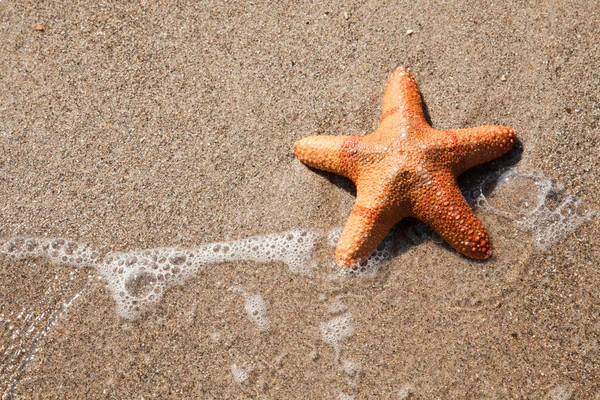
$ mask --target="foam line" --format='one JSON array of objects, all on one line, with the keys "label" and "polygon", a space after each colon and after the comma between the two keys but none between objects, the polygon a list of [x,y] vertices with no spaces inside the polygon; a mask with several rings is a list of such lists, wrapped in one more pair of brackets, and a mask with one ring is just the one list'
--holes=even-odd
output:
[{"label": "foam line", "polygon": [[127,319],[136,319],[149,307],[160,300],[165,289],[180,284],[199,273],[208,265],[232,261],[250,261],[265,263],[281,261],[286,264],[293,274],[309,275],[316,266],[316,262],[312,258],[312,251],[321,234],[306,230],[293,230],[264,236],[251,237],[239,240],[213,243],[190,249],[170,248],[161,248],[124,252],[109,253],[102,259],[92,245],[73,242],[64,239],[28,238],[0,239],[0,254],[4,254],[17,258],[38,257],[45,258],[58,265],[68,265],[78,267],[91,267],[97,270],[106,281],[113,297],[116,301],[118,314]]},{"label": "foam line", "polygon": [[[311,254],[321,234],[314,231],[299,229],[269,235],[250,237],[239,240],[211,243],[196,248],[186,249],[172,247],[109,253],[103,258],[92,244],[75,242],[59,238],[22,238],[0,239],[0,253],[17,258],[39,257],[44,258],[55,264],[79,267],[93,267],[104,278],[117,305],[117,313],[128,320],[137,318],[154,303],[158,302],[167,288],[177,285],[198,274],[208,265],[234,261],[249,261],[261,263],[284,262],[293,274],[309,275],[317,265]],[[543,175],[511,169],[498,176],[486,180],[473,198],[479,206],[510,219],[521,229],[531,231],[534,243],[543,250],[560,240],[587,220],[597,215],[596,211],[573,196],[563,196],[559,187]],[[356,271],[342,271],[335,277],[343,277],[350,274],[366,277],[375,275],[383,263],[393,255],[393,239],[389,234],[373,254]],[[341,228],[334,228],[325,235],[324,241],[332,245],[336,242],[341,232]],[[495,181],[494,197],[488,199],[483,194],[483,186]],[[258,296],[251,305],[256,308],[259,303]],[[269,329],[265,322],[259,329]]]}]

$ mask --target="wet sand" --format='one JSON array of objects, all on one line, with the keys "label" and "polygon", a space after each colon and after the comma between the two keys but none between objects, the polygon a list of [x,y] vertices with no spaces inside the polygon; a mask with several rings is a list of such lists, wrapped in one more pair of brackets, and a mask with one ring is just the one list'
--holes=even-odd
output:
[{"label": "wet sand", "polygon": [[[100,254],[166,247],[197,248],[205,244],[300,229],[322,233],[311,257],[318,265],[308,276],[291,272],[283,262],[230,261],[210,266],[169,290],[136,321],[121,317],[105,279],[94,269],[60,265],[39,257],[19,259],[0,254],[0,390],[5,398],[407,398],[505,398],[594,399],[600,391],[600,288],[599,211],[600,49],[600,5],[595,1],[483,4],[479,2],[355,2],[338,4],[266,2],[242,5],[223,2],[21,3],[0,1],[0,237],[61,237],[94,244]],[[339,278],[327,235],[346,222],[355,197],[351,182],[308,169],[294,158],[291,148],[297,139],[314,134],[363,135],[377,127],[384,84],[398,65],[408,66],[417,80],[434,128],[458,128],[490,124],[515,128],[522,148],[495,162],[466,173],[459,182],[487,228],[494,246],[494,257],[482,263],[461,257],[415,220],[401,222],[390,235],[386,258],[372,276]],[[266,332],[253,323],[240,291],[263,298],[270,324]],[[508,169],[518,174],[506,184],[488,185]],[[326,334],[339,323],[343,325],[333,341]]]}]

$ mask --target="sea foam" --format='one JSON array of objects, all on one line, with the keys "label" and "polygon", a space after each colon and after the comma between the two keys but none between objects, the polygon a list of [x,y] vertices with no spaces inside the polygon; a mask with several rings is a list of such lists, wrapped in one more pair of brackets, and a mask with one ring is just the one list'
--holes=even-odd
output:
[{"label": "sea foam", "polygon": [[[162,295],[167,288],[180,284],[201,272],[206,266],[231,261],[252,261],[261,263],[284,262],[293,274],[309,275],[317,265],[310,255],[320,234],[306,230],[294,230],[264,236],[257,236],[233,241],[212,243],[196,248],[187,249],[173,248],[161,248],[124,252],[108,253],[103,259],[92,245],[73,242],[64,239],[24,238],[4,239],[0,241],[0,254],[5,254],[16,258],[39,257],[45,258],[54,264],[81,267],[93,267],[104,278],[117,305],[117,313],[126,319],[135,319],[152,305],[160,300]],[[252,316],[259,325],[259,329],[264,329],[269,320],[259,322],[254,312],[261,306],[255,297],[248,297],[246,308],[251,310]]]}]

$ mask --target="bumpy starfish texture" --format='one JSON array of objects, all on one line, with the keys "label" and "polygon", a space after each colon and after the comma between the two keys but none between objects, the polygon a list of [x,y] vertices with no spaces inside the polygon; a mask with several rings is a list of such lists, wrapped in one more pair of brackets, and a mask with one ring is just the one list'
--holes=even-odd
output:
[{"label": "bumpy starfish texture", "polygon": [[399,68],[394,71],[385,88],[380,124],[376,131],[366,136],[312,136],[297,141],[294,146],[295,155],[306,165],[347,177],[356,184],[357,192],[356,202],[336,248],[336,261],[344,267],[356,267],[370,255],[393,226],[405,217],[414,217],[429,225],[458,252],[476,259],[485,259],[491,255],[492,249],[488,235],[482,223],[475,215],[465,200],[455,180],[465,170],[500,157],[514,146],[516,139],[513,129],[500,126],[483,126],[474,128],[450,130],[436,130],[427,123],[422,106],[420,93],[414,79],[407,69]]}]

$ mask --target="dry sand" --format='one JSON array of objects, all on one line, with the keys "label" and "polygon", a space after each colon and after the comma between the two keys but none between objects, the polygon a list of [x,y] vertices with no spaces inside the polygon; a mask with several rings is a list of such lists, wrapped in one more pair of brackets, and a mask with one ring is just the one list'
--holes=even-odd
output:
[{"label": "dry sand", "polygon": [[[468,197],[476,198],[482,182],[492,182],[508,166],[517,177],[495,188],[483,183],[486,200],[475,210],[488,228],[495,247],[495,258],[484,262],[468,261],[413,221],[401,222],[389,239],[394,252],[374,276],[336,279],[332,247],[322,240],[313,250],[318,266],[309,277],[290,272],[283,262],[231,261],[206,268],[182,285],[173,287],[138,320],[128,320],[117,315],[116,304],[105,282],[93,268],[66,267],[40,258],[17,259],[0,255],[0,390],[3,398],[600,398],[600,219],[590,213],[600,208],[600,3],[597,0],[511,2],[144,2],[0,1],[0,237],[65,237],[78,242],[94,242],[101,254],[167,246],[189,247],[300,228],[325,234],[344,224],[354,200],[352,184],[335,176],[313,172],[296,161],[291,150],[294,140],[313,134],[365,134],[376,128],[385,81],[395,67],[405,65],[417,78],[434,127],[470,127],[485,124],[509,125],[517,131],[523,151],[467,173],[460,181]],[[262,332],[246,314],[244,299],[234,288],[260,295],[266,306],[270,329]],[[322,333],[337,322],[345,322],[337,342],[339,354]]]}]

